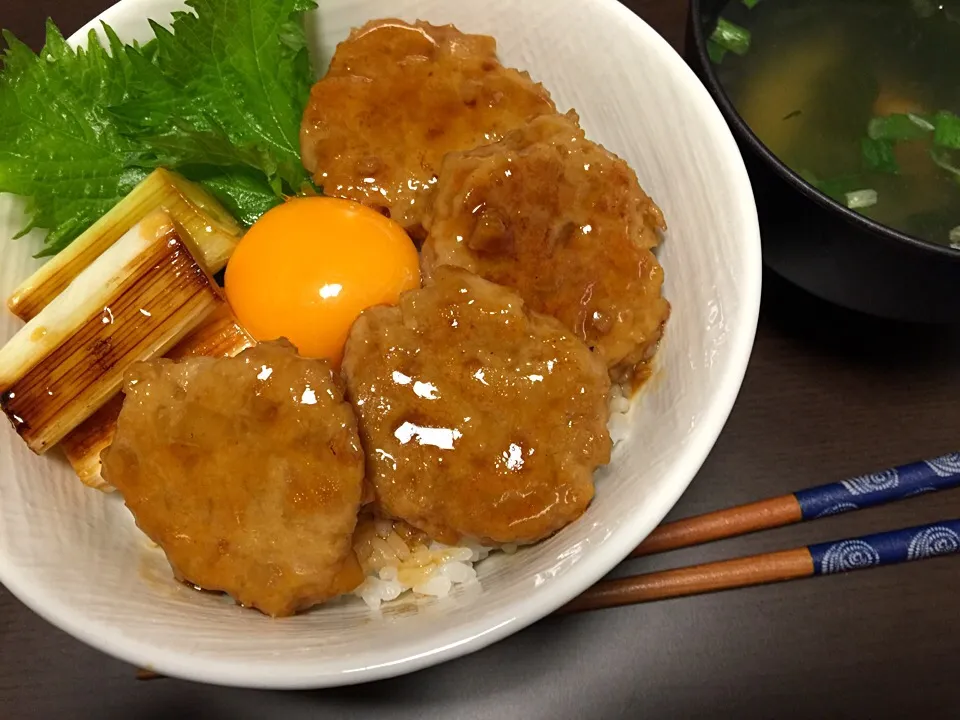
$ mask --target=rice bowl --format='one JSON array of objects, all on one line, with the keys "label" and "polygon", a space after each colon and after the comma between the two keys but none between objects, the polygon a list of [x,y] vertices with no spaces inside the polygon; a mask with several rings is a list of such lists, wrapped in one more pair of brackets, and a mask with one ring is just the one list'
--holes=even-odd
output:
[{"label": "rice bowl", "polygon": [[[611,465],[597,475],[597,497],[581,521],[539,545],[481,562],[486,548],[411,547],[391,528],[374,526],[369,541],[382,556],[369,564],[360,601],[347,601],[276,624],[185,589],[144,580],[143,563],[153,564],[158,551],[146,549],[118,498],[93,497],[66,481],[69,471],[55,460],[37,458],[18,446],[9,430],[0,435],[0,490],[6,500],[0,517],[0,580],[42,616],[94,646],[138,665],[192,680],[255,687],[319,687],[359,682],[408,672],[482,647],[548,614],[604,575],[653,529],[684,491],[718,435],[740,386],[755,332],[760,286],[759,238],[751,192],[739,153],[714,104],[677,55],[651,29],[612,0],[569,2],[559,14],[546,0],[515,7],[499,0],[461,8],[442,1],[398,2],[330,0],[318,12],[313,34],[323,56],[354,26],[383,15],[420,18],[497,36],[504,59],[529,69],[551,86],[561,104],[577,106],[590,133],[633,164],[672,222],[660,259],[668,272],[667,295],[676,310],[654,379],[632,403],[614,398],[610,432],[618,438]],[[127,39],[143,37],[147,17],[164,18],[180,5],[172,0],[124,0],[102,16]],[[0,226],[5,262],[0,271],[0,289],[9,292],[32,266],[28,248],[10,241],[20,208],[5,196]],[[384,613],[390,624],[378,624],[367,608],[408,589],[424,596]],[[622,91],[611,106],[599,80],[606,75]],[[588,48],[617,46],[615,65]],[[0,321],[0,339],[16,330],[10,317]],[[573,43],[572,51],[558,55],[550,49]],[[417,577],[412,566],[434,568]],[[657,109],[670,106],[669,118]]]}]

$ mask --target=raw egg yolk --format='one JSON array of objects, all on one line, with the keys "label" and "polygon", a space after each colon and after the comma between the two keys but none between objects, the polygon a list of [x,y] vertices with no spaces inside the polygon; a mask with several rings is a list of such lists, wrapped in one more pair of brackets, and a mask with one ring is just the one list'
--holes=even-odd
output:
[{"label": "raw egg yolk", "polygon": [[243,237],[229,261],[225,276],[226,296],[240,323],[260,342],[284,337],[291,341],[303,356],[339,362],[350,327],[364,309],[381,304],[396,304],[401,293],[420,286],[419,257],[414,245],[401,226],[373,210],[351,201],[322,197],[295,198],[267,212]]}]

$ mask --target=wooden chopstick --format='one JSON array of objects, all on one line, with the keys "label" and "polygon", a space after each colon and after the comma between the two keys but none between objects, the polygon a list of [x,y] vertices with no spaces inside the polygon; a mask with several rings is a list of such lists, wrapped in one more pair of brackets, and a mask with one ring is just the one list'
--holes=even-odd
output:
[{"label": "wooden chopstick", "polygon": [[763,530],[794,524],[803,521],[802,511],[795,495],[791,494],[701,515],[661,525],[651,533],[643,543],[633,550],[629,557],[634,558],[671,551]]},{"label": "wooden chopstick", "polygon": [[849,512],[904,499],[918,494],[960,487],[960,452],[906,465],[761,501],[661,525],[630,554],[632,558],[665,552],[827,516]]},{"label": "wooden chopstick", "polygon": [[633,604],[790,580],[810,576],[814,571],[812,557],[805,547],[791,550],[724,561],[600,582],[556,612],[562,614]]},{"label": "wooden chopstick", "polygon": [[556,612],[562,614],[606,608],[777,582],[819,575],[834,574],[960,553],[960,518],[939,523],[783,551],[600,582]]}]

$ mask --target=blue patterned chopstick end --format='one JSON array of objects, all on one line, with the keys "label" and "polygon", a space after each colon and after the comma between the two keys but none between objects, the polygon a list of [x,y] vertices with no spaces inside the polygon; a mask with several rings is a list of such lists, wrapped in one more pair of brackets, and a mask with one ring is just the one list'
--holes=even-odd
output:
[{"label": "blue patterned chopstick end", "polygon": [[800,505],[803,521],[861,509],[906,498],[928,492],[938,491],[960,486],[960,453],[953,453],[931,460],[923,461],[798,492],[794,494]]},{"label": "blue patterned chopstick end", "polygon": [[860,538],[809,546],[814,565],[814,574],[823,575],[840,573],[882,565],[889,565],[956,553],[960,552],[960,520],[950,520],[929,525],[866,536]]}]

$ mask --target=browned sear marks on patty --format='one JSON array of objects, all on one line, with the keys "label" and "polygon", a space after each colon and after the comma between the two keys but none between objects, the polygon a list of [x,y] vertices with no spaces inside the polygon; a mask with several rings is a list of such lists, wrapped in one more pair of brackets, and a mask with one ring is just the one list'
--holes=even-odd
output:
[{"label": "browned sear marks on patty", "polygon": [[341,382],[326,361],[302,359],[286,341],[252,347],[233,359],[193,358],[177,362],[158,360],[136,364],[129,374],[115,439],[103,456],[103,475],[122,494],[140,529],[164,550],[177,578],[200,588],[226,592],[240,604],[282,617],[354,589],[363,579],[351,546],[364,482],[364,463],[354,412],[343,399]]},{"label": "browned sear marks on patty", "polygon": [[378,307],[365,311],[355,324],[348,339],[343,364],[350,399],[359,414],[361,435],[367,456],[367,477],[374,485],[380,510],[387,516],[402,519],[436,539],[453,544],[462,536],[492,543],[526,543],[543,539],[582,515],[593,496],[593,471],[609,460],[611,444],[607,429],[609,377],[604,364],[555,319],[525,309],[516,292],[493,284],[458,268],[438,268],[431,286],[404,294],[398,307]]},{"label": "browned sear marks on patty", "polygon": [[502,66],[496,55],[496,41],[490,36],[464,34],[452,26],[434,26],[424,22],[408,24],[398,20],[377,20],[353,31],[338,47],[326,76],[314,86],[302,125],[301,140],[303,163],[327,195],[351,199],[380,209],[416,235],[445,154],[454,150],[464,150],[498,140],[535,116],[556,111],[547,91],[523,72]]},{"label": "browned sear marks on patty", "polygon": [[447,155],[425,225],[429,234],[422,253],[425,276],[444,263],[464,267],[494,282],[517,290],[530,308],[558,318],[574,334],[599,353],[615,374],[627,374],[654,353],[670,309],[661,293],[664,272],[651,251],[666,225],[660,210],[641,188],[634,172],[624,161],[586,138],[575,114],[540,116],[500,142],[464,152]]}]

